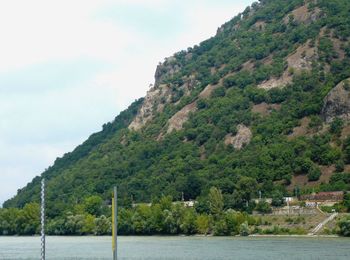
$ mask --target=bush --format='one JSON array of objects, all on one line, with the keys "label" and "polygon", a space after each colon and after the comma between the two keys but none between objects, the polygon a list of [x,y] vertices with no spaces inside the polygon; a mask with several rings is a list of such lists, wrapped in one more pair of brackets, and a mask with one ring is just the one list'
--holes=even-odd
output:
[{"label": "bush", "polygon": [[340,229],[339,233],[343,236],[350,237],[350,217],[346,217],[348,218],[341,219],[338,223],[338,225]]},{"label": "bush", "polygon": [[340,135],[344,124],[342,120],[338,118],[336,118],[331,124],[330,128],[330,132],[333,134],[335,134],[339,136]]},{"label": "bush", "polygon": [[240,227],[240,235],[243,236],[249,236],[250,233],[248,224],[249,223],[245,222],[241,224]]},{"label": "bush", "polygon": [[315,181],[319,180],[320,176],[321,176],[321,172],[319,168],[318,167],[314,167],[313,170],[312,168],[308,175],[308,180],[311,181]]},{"label": "bush", "polygon": [[271,213],[272,211],[272,209],[269,203],[263,200],[264,201],[259,201],[259,202],[256,207],[255,209],[260,213]]},{"label": "bush", "polygon": [[284,201],[282,192],[278,191],[275,191],[272,195],[272,201],[271,205],[275,207],[279,207],[283,205],[284,205]]},{"label": "bush", "polygon": [[343,172],[344,170],[345,165],[343,160],[338,160],[335,165],[336,168],[336,172]]}]

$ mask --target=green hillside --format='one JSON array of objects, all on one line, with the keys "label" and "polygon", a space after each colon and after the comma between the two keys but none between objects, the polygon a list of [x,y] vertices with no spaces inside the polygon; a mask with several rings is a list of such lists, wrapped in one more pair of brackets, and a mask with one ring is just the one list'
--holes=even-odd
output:
[{"label": "green hillside", "polygon": [[261,0],[219,28],[215,36],[185,51],[178,52],[157,67],[154,85],[148,92],[145,98],[135,102],[112,122],[104,125],[102,131],[93,135],[73,151],[56,160],[53,165],[18,192],[16,196],[4,203],[4,208],[15,207],[21,208],[30,202],[39,202],[40,178],[45,176],[47,183],[48,218],[53,218],[64,215],[93,195],[97,195],[104,200],[110,199],[111,187],[118,184],[120,204],[126,206],[133,202],[149,202],[156,198],[169,195],[175,200],[180,200],[183,193],[186,200],[191,199],[203,200],[211,187],[218,187],[223,193],[224,207],[247,211],[247,202],[258,196],[258,190],[267,197],[314,191],[350,190],[350,161],[350,84],[348,80],[350,76],[350,0],[320,0],[316,1],[290,0]]}]

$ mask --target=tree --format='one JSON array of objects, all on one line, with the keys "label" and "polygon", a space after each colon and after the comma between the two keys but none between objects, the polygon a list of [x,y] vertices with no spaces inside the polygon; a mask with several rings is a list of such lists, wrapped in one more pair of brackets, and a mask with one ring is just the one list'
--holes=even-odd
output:
[{"label": "tree", "polygon": [[106,235],[111,234],[111,222],[106,216],[102,215],[94,220],[95,228],[94,233],[97,235]]},{"label": "tree", "polygon": [[271,205],[277,207],[279,207],[283,205],[284,204],[284,200],[283,193],[279,191],[274,191],[272,195],[272,201]]},{"label": "tree", "polygon": [[330,127],[330,132],[335,135],[340,136],[344,123],[340,118],[337,118],[333,120]]},{"label": "tree", "polygon": [[28,203],[30,204],[26,204],[22,211],[23,219],[24,220],[23,225],[21,228],[22,234],[29,235],[39,234],[40,220],[40,207],[38,203]]},{"label": "tree", "polygon": [[209,192],[209,205],[211,214],[215,216],[213,217],[218,217],[223,211],[224,204],[222,195],[221,190],[215,187],[212,187]]},{"label": "tree", "polygon": [[90,214],[95,216],[99,216],[101,214],[102,210],[102,202],[103,202],[102,198],[96,195],[92,195],[94,196],[87,197],[84,202],[83,206],[85,211],[86,212]]},{"label": "tree", "polygon": [[209,233],[210,227],[210,219],[208,215],[198,215],[196,221],[197,231],[199,234],[203,234],[205,235]]},{"label": "tree", "polygon": [[345,139],[343,147],[345,157],[345,161],[348,163],[350,163],[350,137],[346,138],[348,139]]},{"label": "tree", "polygon": [[190,208],[185,210],[184,215],[182,220],[181,229],[184,234],[188,234],[188,235],[197,233],[196,232],[196,218],[195,211],[192,209]]},{"label": "tree", "polygon": [[317,167],[313,167],[308,174],[308,180],[311,181],[315,181],[319,180],[319,179],[321,175],[321,170]]},{"label": "tree", "polygon": [[271,207],[269,203],[263,200],[261,201],[259,201],[256,207],[256,210],[261,213],[271,213],[272,211]]},{"label": "tree", "polygon": [[347,210],[347,212],[350,212],[350,193],[345,193],[343,203],[344,206]]},{"label": "tree", "polygon": [[247,210],[249,206],[249,204],[255,193],[256,195],[258,185],[256,180],[250,177],[248,177],[242,176],[238,182],[237,187],[233,194],[234,199],[236,208],[240,209],[244,209]]},{"label": "tree", "polygon": [[350,218],[348,217],[343,219],[338,222],[338,225],[340,229],[340,235],[345,236],[350,236]]},{"label": "tree", "polygon": [[82,235],[83,233],[83,229],[85,220],[85,216],[83,215],[68,215],[66,219],[64,227],[64,231],[66,235]]},{"label": "tree", "polygon": [[240,227],[240,235],[243,236],[249,236],[250,232],[249,229],[248,222],[245,222],[241,224]]}]

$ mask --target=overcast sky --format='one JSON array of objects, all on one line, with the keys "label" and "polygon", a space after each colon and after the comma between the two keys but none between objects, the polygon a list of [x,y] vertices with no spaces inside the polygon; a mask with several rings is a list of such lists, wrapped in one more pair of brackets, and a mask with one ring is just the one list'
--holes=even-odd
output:
[{"label": "overcast sky", "polygon": [[26,185],[34,176],[39,175],[59,157],[73,149],[91,134],[101,129],[102,124],[110,121],[134,100],[145,95],[149,85],[153,82],[156,65],[165,58],[176,52],[196,44],[214,35],[218,27],[251,4],[251,0],[74,0],[18,0],[4,1],[0,0],[0,7],[0,154],[0,203],[16,194],[17,189]]}]

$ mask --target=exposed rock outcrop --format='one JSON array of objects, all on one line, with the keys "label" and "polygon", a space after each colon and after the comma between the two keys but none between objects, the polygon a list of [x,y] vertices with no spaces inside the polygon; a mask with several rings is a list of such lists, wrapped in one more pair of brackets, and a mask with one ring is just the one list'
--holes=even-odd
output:
[{"label": "exposed rock outcrop", "polygon": [[187,121],[190,113],[196,111],[197,109],[196,102],[192,102],[194,103],[189,104],[184,107],[173,116],[169,119],[168,123],[169,125],[167,131],[168,134],[174,130],[178,130],[182,129],[183,124]]},{"label": "exposed rock outcrop", "polygon": [[166,103],[175,102],[173,99],[180,92],[185,96],[189,95],[194,88],[199,84],[194,75],[182,78],[183,82],[181,86],[175,86],[175,88],[170,84],[165,84],[164,81],[169,78],[175,75],[180,69],[180,67],[177,63],[175,57],[171,57],[166,59],[164,63],[158,65],[155,75],[155,84],[147,93],[144,101],[136,116],[129,126],[128,128],[134,130],[140,130],[145,124],[153,119],[154,115],[158,112],[162,112]]},{"label": "exposed rock outcrop", "polygon": [[312,65],[313,61],[317,60],[318,58],[317,48],[312,45],[310,41],[309,41],[304,44],[300,46],[291,54],[286,58],[287,65],[288,65],[286,69],[280,78],[271,78],[265,81],[258,85],[258,88],[266,89],[267,90],[278,87],[283,87],[292,82],[292,73],[298,73],[304,70],[309,71],[312,69]]},{"label": "exposed rock outcrop", "polygon": [[259,30],[264,30],[266,26],[266,22],[264,21],[257,21],[252,27]]},{"label": "exposed rock outcrop", "polygon": [[287,57],[288,68],[292,68],[296,70],[311,70],[312,66],[312,62],[318,59],[317,48],[311,44],[310,40],[304,44],[297,48],[295,52]]},{"label": "exposed rock outcrop", "polygon": [[167,78],[168,78],[179,72],[181,68],[179,64],[176,62],[176,58],[174,57],[168,57],[170,58],[166,58],[164,62],[159,64],[156,69],[155,76],[155,86],[159,85],[163,81]]},{"label": "exposed rock outcrop", "polygon": [[218,85],[209,85],[205,87],[203,91],[199,94],[199,98],[206,99],[204,98],[209,98],[214,90],[218,88],[220,86]]},{"label": "exposed rock outcrop", "polygon": [[142,128],[145,124],[153,118],[155,110],[156,111],[160,112],[165,102],[169,102],[171,98],[171,90],[169,86],[164,84],[160,84],[162,85],[152,87],[147,93],[143,103],[136,116],[129,126],[128,128],[134,130],[138,130]]},{"label": "exposed rock outcrop", "polygon": [[328,93],[324,100],[324,105],[322,111],[322,115],[325,121],[328,123],[332,122],[336,118],[340,118],[344,120],[350,120],[350,78],[341,82],[334,88]]},{"label": "exposed rock outcrop", "polygon": [[293,19],[293,21],[300,23],[309,24],[315,21],[319,18],[321,14],[321,10],[318,8],[316,8],[312,10],[309,9],[307,4],[304,5],[294,10],[283,19],[284,23],[287,24],[289,23],[291,16]]},{"label": "exposed rock outcrop", "polygon": [[242,149],[244,145],[246,145],[250,143],[252,137],[252,133],[250,129],[244,125],[242,124],[241,124],[237,126],[237,134],[234,136],[231,135],[233,134],[228,134],[225,138],[225,139],[224,143],[227,145],[233,145],[234,148],[238,150]]}]

